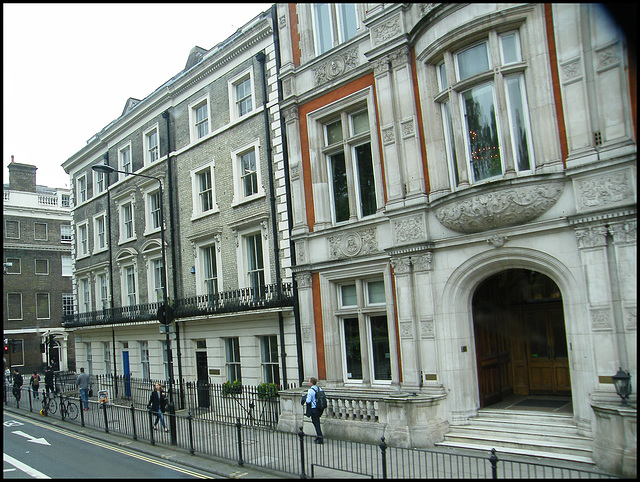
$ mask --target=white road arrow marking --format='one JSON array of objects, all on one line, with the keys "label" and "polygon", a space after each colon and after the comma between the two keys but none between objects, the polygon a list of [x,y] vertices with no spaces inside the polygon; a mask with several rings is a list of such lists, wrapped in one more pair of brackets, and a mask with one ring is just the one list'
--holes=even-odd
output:
[{"label": "white road arrow marking", "polygon": [[47,445],[51,445],[43,438],[37,438],[25,433],[21,431],[14,431],[11,433],[19,435],[28,439],[28,442],[39,443],[37,444]]}]

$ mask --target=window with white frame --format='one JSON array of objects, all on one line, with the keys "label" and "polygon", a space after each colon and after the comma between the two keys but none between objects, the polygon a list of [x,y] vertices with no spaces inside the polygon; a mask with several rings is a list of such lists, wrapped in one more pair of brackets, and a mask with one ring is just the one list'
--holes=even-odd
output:
[{"label": "window with white frame", "polygon": [[61,197],[61,203],[62,207],[70,207],[70,195],[66,194],[62,194]]},{"label": "window with white frame", "polygon": [[74,313],[74,297],[72,293],[62,293],[62,304],[63,316],[72,316]]},{"label": "window with white frame", "polygon": [[77,226],[77,246],[76,246],[78,258],[90,255],[89,254],[88,231],[88,222],[85,221]]},{"label": "window with white frame", "polygon": [[221,285],[220,235],[213,235],[215,236],[194,241],[194,245],[196,250],[196,295],[212,295],[218,293],[221,288]]},{"label": "window with white frame", "polygon": [[4,274],[21,274],[21,258],[11,258],[7,257],[5,260],[5,269]]},{"label": "window with white frame", "polygon": [[313,33],[316,55],[320,55],[352,38],[356,35],[359,25],[357,8],[357,4],[349,3],[320,3],[312,5]]},{"label": "window with white frame", "polygon": [[225,346],[227,381],[233,382],[237,380],[241,383],[241,365],[240,360],[239,339],[238,337],[224,338]]},{"label": "window with white frame", "polygon": [[137,304],[137,299],[136,288],[137,284],[136,275],[136,270],[134,264],[122,265],[122,306],[132,306]]},{"label": "window with white frame", "polygon": [[145,226],[145,235],[160,231],[162,222],[161,209],[162,211],[161,203],[160,188],[156,188],[145,192],[145,217],[146,221]]},{"label": "window with white frame", "polygon": [[461,171],[465,171],[470,183],[474,183],[501,178],[507,170],[523,173],[531,173],[534,168],[534,156],[525,83],[526,65],[523,61],[518,30],[504,33],[490,32],[485,39],[458,50],[443,52],[443,58],[435,67],[439,92],[435,98],[441,109],[446,152],[451,185],[454,190],[461,181]]},{"label": "window with white frame", "polygon": [[76,204],[80,204],[87,201],[87,188],[86,175],[82,174],[77,178],[76,183],[77,196],[76,197]]},{"label": "window with white frame", "polygon": [[93,373],[92,364],[93,359],[92,356],[92,347],[91,342],[87,342],[86,341],[85,346],[87,357],[87,373],[91,374]]},{"label": "window with white frame", "polygon": [[148,342],[146,341],[139,341],[140,356],[141,370],[142,378],[145,380],[150,380],[150,366],[149,362],[150,360]]},{"label": "window with white frame", "polygon": [[49,261],[46,259],[35,259],[35,274],[38,275],[48,275],[49,273]]},{"label": "window with white frame", "polygon": [[150,274],[148,278],[150,283],[149,290],[149,298],[150,302],[158,302],[164,300],[163,289],[164,270],[161,256],[157,258],[149,259],[149,272]]},{"label": "window with white frame", "polygon": [[103,342],[103,358],[104,362],[105,374],[110,375],[111,373],[111,356],[110,343],[108,342]]},{"label": "window with white frame", "polygon": [[65,254],[61,255],[61,275],[64,276],[72,276],[72,257],[69,255],[63,255]]},{"label": "window with white frame", "polygon": [[95,194],[98,194],[105,191],[106,187],[106,177],[104,172],[94,171],[93,172],[93,177],[95,185]]},{"label": "window with white frame", "polygon": [[41,292],[36,294],[36,319],[50,319],[50,294],[48,293]]},{"label": "window with white frame", "polygon": [[214,161],[206,165],[198,167],[190,172],[192,188],[192,197],[193,208],[192,219],[211,213],[218,212],[218,208],[216,200],[214,177]]},{"label": "window with white frame", "polygon": [[278,354],[277,335],[260,336],[261,357],[263,376],[263,383],[269,383],[280,384],[279,371]]},{"label": "window with white frame", "polygon": [[343,374],[345,382],[363,383],[367,373],[372,382],[388,383],[391,379],[391,358],[389,333],[387,320],[385,286],[383,280],[356,280],[337,285],[337,292],[338,308],[336,312],[339,321],[343,361]]},{"label": "window with white frame", "polygon": [[101,252],[107,248],[106,221],[107,222],[105,213],[100,213],[94,217],[94,253]]},{"label": "window with white frame", "polygon": [[135,237],[134,216],[134,212],[133,203],[130,201],[126,201],[119,205],[120,231],[120,241],[121,243],[133,240]]},{"label": "window with white frame", "polygon": [[255,95],[253,69],[252,68],[243,72],[229,80],[229,98],[231,99],[230,106],[231,110],[230,117],[232,121],[238,120],[255,109]]},{"label": "window with white frame", "polygon": [[78,278],[78,309],[79,313],[86,313],[91,311],[91,303],[90,286],[89,277],[83,278]]},{"label": "window with white frame", "polygon": [[164,378],[165,380],[169,380],[170,376],[169,365],[168,355],[168,351],[167,349],[168,345],[166,340],[162,340],[161,345],[162,343],[162,358],[163,368]]},{"label": "window with white frame", "polygon": [[262,185],[259,154],[259,143],[257,142],[243,148],[237,151],[232,152],[232,157],[234,164],[234,198],[231,205],[255,199],[264,196],[264,191]]},{"label": "window with white frame", "polygon": [[119,170],[125,172],[125,174],[119,173],[120,179],[126,177],[129,173],[133,172],[132,161],[131,142],[125,146],[119,149],[118,156]]},{"label": "window with white frame", "polygon": [[377,209],[376,182],[372,153],[368,109],[352,112],[341,112],[339,117],[323,123],[324,145],[323,152],[325,156],[330,180],[329,185],[332,204],[332,217],[335,224],[351,219],[367,217],[375,214]]},{"label": "window with white frame", "polygon": [[265,279],[264,256],[262,238],[262,233],[258,232],[244,236],[245,245],[247,286],[251,288],[258,289],[265,287]]},{"label": "window with white frame", "polygon": [[73,241],[72,240],[72,229],[70,224],[61,224],[60,227],[60,234],[61,242],[65,242],[64,243]]},{"label": "window with white frame", "polygon": [[7,293],[7,320],[22,320],[23,316],[22,305],[22,293],[12,292]]},{"label": "window with white frame", "polygon": [[189,117],[191,137],[191,142],[194,142],[208,135],[210,131],[209,114],[209,101],[208,96],[197,100],[189,105]]},{"label": "window with white frame", "polygon": [[97,273],[95,278],[96,282],[95,293],[96,291],[96,308],[99,310],[104,310],[109,308],[109,297],[108,280],[107,273],[105,272],[103,273]]},{"label": "window with white frame", "polygon": [[9,239],[20,239],[20,222],[16,220],[5,220],[5,237]]},{"label": "window with white frame", "polygon": [[159,158],[159,141],[158,126],[156,125],[150,131],[145,132],[144,137],[144,150],[145,158],[144,160],[146,166],[158,160]]},{"label": "window with white frame", "polygon": [[45,241],[48,239],[48,227],[46,223],[41,223],[35,222],[34,225],[34,240],[38,240]]}]

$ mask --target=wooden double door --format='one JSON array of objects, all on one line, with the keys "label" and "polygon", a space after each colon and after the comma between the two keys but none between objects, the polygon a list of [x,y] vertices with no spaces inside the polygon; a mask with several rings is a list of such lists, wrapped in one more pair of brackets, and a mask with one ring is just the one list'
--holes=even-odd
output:
[{"label": "wooden double door", "polygon": [[[488,280],[476,290],[473,303],[474,329],[481,408],[501,401],[509,395],[545,394],[552,395],[570,395],[570,376],[562,301],[557,290],[546,290],[544,298],[529,286],[531,277],[525,270],[513,270],[507,275]],[[547,278],[546,283],[552,282]]]}]

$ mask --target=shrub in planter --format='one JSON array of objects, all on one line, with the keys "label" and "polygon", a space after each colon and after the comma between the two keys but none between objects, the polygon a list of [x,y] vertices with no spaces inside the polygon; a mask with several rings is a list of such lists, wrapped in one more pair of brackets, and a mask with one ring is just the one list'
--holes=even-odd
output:
[{"label": "shrub in planter", "polygon": [[268,399],[273,397],[277,394],[278,390],[278,386],[273,383],[263,383],[258,386],[257,392],[258,394],[258,399]]},{"label": "shrub in planter", "polygon": [[240,381],[238,380],[234,380],[233,382],[227,381],[222,385],[222,393],[223,395],[234,394],[240,394],[242,391],[242,385]]}]

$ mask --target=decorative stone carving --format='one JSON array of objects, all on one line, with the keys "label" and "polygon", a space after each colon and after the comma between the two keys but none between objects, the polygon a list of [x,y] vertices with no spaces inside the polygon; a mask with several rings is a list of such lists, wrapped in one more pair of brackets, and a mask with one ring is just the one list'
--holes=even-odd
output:
[{"label": "decorative stone carving", "polygon": [[330,246],[329,254],[331,259],[336,259],[344,257],[354,257],[360,255],[364,255],[377,252],[378,248],[375,228],[368,229],[331,236],[328,238]]},{"label": "decorative stone carving", "polygon": [[424,339],[435,338],[435,324],[433,319],[429,319],[420,321],[420,336]]},{"label": "decorative stone carving", "polygon": [[399,323],[400,333],[400,337],[404,339],[413,339],[413,332],[412,328],[413,324],[411,321],[404,321],[406,322],[401,322]]},{"label": "decorative stone carving", "polygon": [[616,223],[609,225],[609,231],[613,237],[614,243],[617,244],[622,244],[633,243],[637,242],[637,221],[633,220],[626,222]]},{"label": "decorative stone carving", "polygon": [[301,263],[302,264],[307,262],[306,251],[305,244],[302,242],[296,242],[295,245],[296,253],[296,257],[297,263]]},{"label": "decorative stone carving", "polygon": [[575,234],[578,241],[578,245],[580,249],[587,248],[602,247],[607,245],[606,237],[607,233],[607,227],[603,226],[597,226],[595,227],[589,227],[580,229],[576,229]]},{"label": "decorative stone carving", "polygon": [[296,165],[291,165],[289,166],[290,174],[290,180],[293,181],[298,180],[300,177],[300,169],[299,164],[294,164]]},{"label": "decorative stone carving", "polygon": [[404,258],[391,258],[390,262],[396,276],[399,275],[405,275],[411,273],[411,259],[408,257]]},{"label": "decorative stone carving", "polygon": [[437,218],[444,226],[457,232],[472,233],[522,224],[540,216],[556,203],[563,190],[563,183],[550,183],[531,186],[500,188],[481,194],[476,194],[462,200],[454,200],[435,208],[435,214]]},{"label": "decorative stone carving", "polygon": [[423,216],[420,215],[409,218],[397,219],[393,221],[392,225],[394,236],[394,245],[409,243],[418,241],[422,241],[426,239],[426,229]]},{"label": "decorative stone carving", "polygon": [[636,305],[632,307],[626,307],[624,311],[625,317],[625,326],[628,330],[637,331],[637,310]]},{"label": "decorative stone carving", "polygon": [[395,135],[393,126],[385,128],[382,131],[382,137],[383,145],[389,145],[394,143],[395,141]]},{"label": "decorative stone carving", "polygon": [[358,48],[352,48],[352,49],[339,53],[335,55],[325,62],[319,65],[313,69],[315,85],[318,85],[329,81],[353,69],[358,66]]},{"label": "decorative stone carving", "polygon": [[431,265],[433,257],[433,253],[431,252],[424,253],[426,254],[411,257],[411,261],[414,268],[416,272],[432,271],[430,270],[432,269]]},{"label": "decorative stone carving", "polygon": [[494,235],[487,239],[487,242],[495,247],[502,247],[508,239],[508,237],[506,236]]},{"label": "decorative stone carving", "polygon": [[291,122],[299,120],[298,107],[297,105],[293,105],[284,109],[284,114],[286,122]]},{"label": "decorative stone carving", "polygon": [[302,327],[302,338],[303,342],[311,342],[312,340],[312,331],[311,327],[307,325]]},{"label": "decorative stone carving", "polygon": [[401,23],[400,14],[395,17],[387,20],[381,24],[371,28],[371,33],[372,43],[374,46],[385,42],[401,33]]},{"label": "decorative stone carving", "polygon": [[439,5],[438,3],[428,3],[426,4],[421,4],[420,7],[420,13],[421,17],[423,17],[427,15]]},{"label": "decorative stone carving", "polygon": [[561,65],[562,77],[563,85],[580,79],[582,76],[581,58],[578,58],[565,63]]},{"label": "decorative stone carving", "polygon": [[634,194],[632,181],[630,171],[626,170],[622,170],[595,177],[591,177],[575,181],[577,206],[579,210],[586,210],[626,202],[632,202]]},{"label": "decorative stone carving", "polygon": [[286,17],[287,16],[283,15],[279,17],[279,28],[282,29],[286,27],[287,25]]},{"label": "decorative stone carving", "polygon": [[[283,94],[285,98],[291,96],[291,95],[293,91],[292,83],[292,79],[290,78],[286,78],[288,79],[283,80],[282,84],[283,88]],[[297,111],[297,106],[296,109]]]},{"label": "decorative stone carving", "polygon": [[401,125],[401,130],[403,139],[410,138],[408,137],[413,137],[415,134],[415,129],[413,119],[410,119],[410,120],[402,122]]},{"label": "decorative stone carving", "polygon": [[612,327],[612,322],[610,312],[610,310],[605,308],[605,309],[591,309],[592,327],[593,330],[610,330]]},{"label": "decorative stone carving", "polygon": [[620,62],[620,56],[619,54],[620,50],[619,43],[614,44],[599,50],[596,50],[597,66],[597,70],[600,71],[604,70],[617,64]]},{"label": "decorative stone carving", "polygon": [[312,278],[310,273],[305,272],[303,273],[295,273],[295,279],[299,288],[302,289],[311,288],[312,286]]}]

